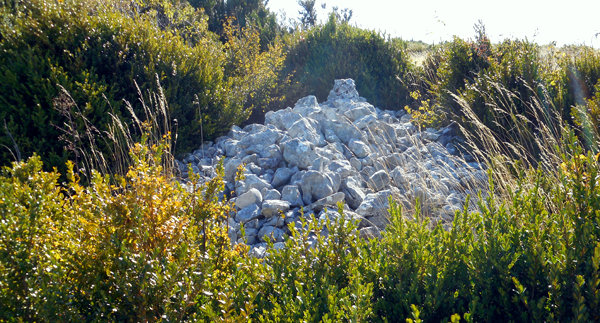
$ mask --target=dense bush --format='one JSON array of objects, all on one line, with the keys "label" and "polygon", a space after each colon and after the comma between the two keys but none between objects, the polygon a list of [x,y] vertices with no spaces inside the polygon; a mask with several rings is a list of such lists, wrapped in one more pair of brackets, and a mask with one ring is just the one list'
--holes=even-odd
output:
[{"label": "dense bush", "polygon": [[[314,322],[365,321],[371,316],[371,292],[373,283],[366,280],[363,275],[367,264],[363,261],[367,251],[358,236],[355,223],[345,216],[340,208],[339,215],[334,219],[327,219],[325,223],[316,220],[313,216],[303,221],[299,228],[291,227],[292,237],[286,241],[285,247],[272,253],[265,259],[263,266],[271,279],[263,282],[260,288],[262,296],[257,299],[257,310],[256,317],[270,321],[285,321],[289,322],[308,321]],[[316,236],[316,241],[311,241],[310,236]],[[323,236],[324,231],[327,235]]]},{"label": "dense bush", "polygon": [[[540,173],[531,175],[532,182],[523,181],[516,187],[508,204],[500,204],[493,196],[480,204],[480,213],[457,212],[451,231],[445,231],[438,227],[432,230],[422,221],[395,220],[380,243],[374,245],[374,255],[385,255],[374,268],[373,276],[384,280],[375,286],[373,298],[379,300],[373,305],[376,316],[396,320],[405,319],[412,311],[409,305],[416,304],[424,321],[449,321],[456,312],[467,321],[546,321],[597,320],[598,284],[600,257],[597,205],[599,194],[596,180],[586,180],[581,176],[594,174],[599,170],[594,156],[580,156],[565,162],[567,171],[562,173],[557,181]],[[392,216],[397,216],[397,210],[392,210]]]},{"label": "dense bush", "polygon": [[556,106],[565,108],[564,113],[565,117],[570,116],[570,108],[575,105],[581,105],[585,104],[584,100],[589,98],[595,94],[595,86],[600,78],[600,54],[597,50],[586,47],[577,47],[573,48],[567,47],[562,49],[552,51],[553,58],[555,62],[555,67],[547,77],[549,81],[549,87]]},{"label": "dense bush", "polygon": [[0,180],[0,212],[2,219],[0,230],[0,320],[55,321],[109,320],[113,321],[200,320],[209,320],[226,315],[242,315],[244,299],[252,297],[251,289],[237,280],[254,281],[253,261],[239,264],[239,254],[247,251],[240,247],[232,249],[228,238],[227,217],[231,215],[230,206],[216,198],[224,185],[219,177],[205,185],[188,190],[164,174],[160,163],[164,142],[138,144],[132,151],[134,163],[126,177],[117,179],[115,185],[109,184],[109,178],[96,173],[89,188],[81,186],[71,167],[68,183],[58,183],[59,174],[43,172],[39,156],[3,170]]},{"label": "dense bush", "polygon": [[[224,46],[207,28],[206,21],[199,11],[195,11],[188,6],[185,18],[175,17],[162,24],[159,13],[165,15],[166,9],[145,11],[141,14],[111,2],[105,5],[95,1],[82,1],[47,2],[41,0],[19,3],[15,8],[3,7],[3,19],[8,22],[0,28],[0,116],[7,124],[0,144],[27,157],[36,152],[51,166],[63,166],[67,155],[59,138],[66,116],[57,109],[55,99],[60,95],[60,85],[71,95],[78,110],[101,132],[106,130],[111,118],[109,112],[116,116],[125,115],[124,99],[130,102],[138,114],[142,113],[136,81],[141,92],[156,91],[160,84],[169,103],[170,115],[178,121],[178,151],[188,151],[199,146],[202,137],[210,139],[220,134],[233,124],[242,122],[248,117],[254,106],[269,101],[268,91],[274,86],[278,70],[282,65],[283,53],[279,47],[273,47],[268,51],[261,51],[259,37],[247,37],[252,33],[250,28],[238,34],[231,33]],[[1,162],[5,164],[14,157],[3,148]],[[186,18],[191,25],[191,29],[179,28],[180,20]]]},{"label": "dense bush", "polygon": [[67,183],[58,184],[59,174],[42,172],[39,157],[3,170],[0,181],[0,316],[2,320],[50,321],[89,320],[190,320],[341,321],[402,321],[406,319],[430,321],[595,321],[600,319],[600,216],[600,196],[598,155],[586,154],[575,144],[571,144],[556,175],[537,171],[523,172],[518,183],[507,197],[478,198],[479,212],[457,212],[449,231],[430,224],[419,212],[405,216],[394,203],[390,209],[391,223],[380,240],[359,240],[354,224],[341,215],[323,227],[313,218],[300,229],[291,228],[292,234],[282,249],[269,251],[263,261],[247,257],[247,248],[241,245],[232,246],[227,237],[227,217],[232,215],[229,206],[216,198],[223,186],[219,177],[203,187],[194,185],[190,191],[162,174],[160,153],[165,147],[163,143],[137,145],[131,153],[135,162],[126,177],[118,179],[111,186],[107,178],[96,174],[89,188],[81,186],[72,170]]},{"label": "dense bush", "polygon": [[376,32],[364,30],[352,26],[345,22],[338,22],[336,17],[333,13],[326,24],[312,28],[306,32],[295,35],[296,39],[292,40],[285,64],[284,74],[292,73],[292,87],[288,93],[288,105],[292,105],[300,97],[311,94],[316,95],[319,101],[325,101],[335,79],[346,78],[351,78],[355,80],[358,92],[370,102],[383,108],[398,109],[403,108],[408,98],[407,86],[403,82],[410,68],[410,63],[402,45],[388,40]]},{"label": "dense bush", "polygon": [[[537,45],[524,41],[508,41],[492,46],[481,28],[475,41],[455,40],[440,47],[416,74],[408,62],[403,43],[337,21],[334,14],[327,24],[289,37],[286,71],[280,72],[286,50],[281,43],[265,42],[265,25],[249,23],[265,10],[262,1],[230,1],[231,8],[242,8],[246,2],[251,13],[235,12],[243,27],[225,18],[218,35],[209,31],[210,18],[193,7],[213,8],[225,2],[152,0],[102,3],[94,0],[34,1],[3,1],[0,12],[0,104],[2,161],[39,154],[0,171],[0,321],[359,321],[600,321],[600,202],[598,136],[600,121],[600,54],[589,48],[543,53]],[[390,223],[379,240],[359,240],[356,224],[341,213],[324,224],[307,215],[301,224],[292,224],[283,248],[269,250],[263,260],[251,258],[245,244],[231,245],[228,225],[234,209],[220,197],[223,187],[221,166],[216,179],[199,186],[193,175],[185,186],[172,177],[167,165],[172,164],[169,118],[178,118],[178,146],[183,151],[196,147],[204,134],[207,140],[262,109],[278,105],[286,94],[290,104],[301,95],[314,94],[324,101],[335,78],[353,77],[361,94],[378,106],[396,108],[409,105],[420,123],[458,121],[472,145],[470,153],[482,155],[491,170],[489,195],[470,198],[479,208],[479,212],[458,211],[449,230],[430,223],[417,207],[415,214],[404,214],[392,201]],[[61,135],[85,133],[78,141],[98,135],[129,115],[142,142],[132,146],[124,175],[107,176],[91,170],[84,185],[79,177],[82,173],[69,161],[63,172],[43,170],[62,165],[69,156],[59,141]],[[120,99],[131,101],[132,114]]]},{"label": "dense bush", "polygon": [[[442,45],[432,54],[417,71],[417,80],[411,90],[412,103],[407,107],[417,123],[425,125],[437,125],[453,121],[459,122],[465,131],[465,135],[475,139],[478,148],[489,149],[489,144],[482,141],[492,138],[502,152],[513,158],[519,158],[524,152],[531,161],[539,160],[540,151],[535,143],[537,134],[547,128],[554,132],[560,132],[557,123],[566,122],[575,128],[577,134],[590,149],[595,144],[589,140],[598,132],[598,124],[595,93],[600,74],[600,56],[596,50],[584,47],[556,49],[551,46],[541,47],[531,42],[518,40],[507,40],[499,44],[491,45],[483,28],[479,28],[476,39],[466,41],[456,38],[451,42]],[[490,136],[481,136],[482,131],[489,132]]]},{"label": "dense bush", "polygon": [[464,89],[466,85],[474,80],[479,72],[488,66],[487,53],[477,51],[475,44],[477,43],[465,41],[457,37],[453,41],[440,48],[441,53],[431,57],[440,61],[434,65],[436,69],[435,74],[436,82],[432,84],[432,90],[436,95],[438,100],[441,105],[446,106],[455,104],[450,95]]}]

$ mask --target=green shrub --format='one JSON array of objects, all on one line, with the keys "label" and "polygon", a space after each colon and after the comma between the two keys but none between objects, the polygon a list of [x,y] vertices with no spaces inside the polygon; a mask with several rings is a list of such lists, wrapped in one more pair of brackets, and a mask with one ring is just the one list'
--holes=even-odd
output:
[{"label": "green shrub", "polygon": [[[60,2],[36,1],[22,3],[15,12],[4,10],[4,18],[10,22],[2,26],[0,46],[0,118],[6,121],[8,131],[4,131],[0,144],[11,149],[16,156],[16,146],[24,157],[36,152],[47,162],[47,167],[63,167],[67,154],[59,137],[67,117],[56,109],[55,100],[61,92],[59,85],[65,88],[74,100],[73,108],[82,111],[82,115],[102,134],[112,120],[109,112],[117,117],[129,115],[122,100],[130,101],[137,115],[145,114],[138,99],[141,92],[156,91],[161,85],[168,102],[171,117],[178,120],[177,152],[185,152],[198,147],[203,136],[209,140],[221,134],[231,126],[247,119],[253,106],[262,104],[267,100],[270,89],[276,82],[277,70],[282,66],[283,53],[279,46],[270,51],[260,51],[259,38],[243,36],[250,33],[241,33],[241,40],[233,36],[225,46],[207,29],[206,22],[199,12],[190,12],[184,17],[189,17],[193,30],[178,27],[181,19],[172,18],[168,24],[157,23],[156,12],[167,12],[162,1],[162,9],[138,14],[111,2],[105,5],[92,1],[77,0]],[[5,164],[14,157],[4,148],[0,161]]]},{"label": "green shrub", "polygon": [[67,183],[59,183],[57,172],[43,172],[39,156],[3,169],[0,182],[0,320],[49,321],[96,320],[181,320],[345,321],[401,321],[406,319],[430,321],[559,321],[595,321],[600,319],[600,216],[599,155],[586,154],[569,133],[557,174],[547,174],[534,170],[524,171],[508,195],[496,196],[492,181],[488,197],[477,196],[478,212],[458,211],[449,230],[432,224],[417,210],[406,218],[396,204],[390,204],[390,224],[379,239],[359,240],[355,225],[342,214],[322,228],[314,218],[300,230],[291,227],[292,235],[281,250],[270,250],[263,261],[247,257],[248,249],[242,245],[232,246],[228,236],[227,218],[234,211],[217,197],[223,186],[221,176],[202,187],[190,182],[188,190],[163,174],[161,153],[169,141],[149,142],[145,139],[132,150],[133,164],[125,177],[110,178],[95,174],[88,188],[80,185],[71,165]]},{"label": "green shrub", "polygon": [[286,103],[291,106],[300,97],[311,94],[316,95],[319,101],[324,101],[327,97],[335,79],[346,78],[351,78],[355,80],[358,92],[370,102],[383,108],[400,109],[406,104],[408,97],[407,87],[403,82],[411,67],[408,57],[401,46],[396,43],[387,40],[375,32],[364,30],[351,26],[346,22],[337,22],[335,15],[331,15],[329,21],[324,25],[315,27],[307,32],[298,34],[292,42],[285,64],[284,75],[292,73],[292,87]]},{"label": "green shrub", "polygon": [[[549,116],[539,114],[551,114],[554,107],[544,102],[547,97],[543,91],[544,83],[541,73],[543,67],[539,54],[539,49],[537,45],[524,41],[512,41],[508,40],[493,48],[493,57],[488,60],[489,66],[484,70],[464,89],[458,93],[464,101],[463,105],[458,105],[461,109],[452,111],[452,115],[468,129],[477,134],[475,122],[480,122],[489,129],[497,141],[502,143],[506,142],[519,147],[524,147],[531,156],[537,157],[540,152],[534,150],[530,143],[534,140],[535,132],[543,125],[549,126]],[[469,113],[473,114],[470,118],[466,117],[465,104],[469,106]],[[506,149],[505,153],[514,158],[518,158]],[[538,109],[540,103],[545,106]]]},{"label": "green shrub", "polygon": [[570,116],[571,107],[585,104],[585,99],[588,99],[595,94],[595,86],[600,78],[600,53],[596,50],[591,48],[583,47],[573,49],[565,48],[555,53],[553,59],[558,68],[554,68],[548,77],[549,81],[549,91],[551,92],[555,105],[564,109],[563,114],[567,120]]},{"label": "green shrub", "polygon": [[[286,242],[284,248],[272,251],[263,264],[269,278],[260,283],[261,297],[257,298],[257,316],[259,320],[292,322],[305,321],[317,322],[364,321],[371,315],[370,298],[372,284],[364,279],[362,269],[367,266],[362,260],[365,250],[361,248],[362,244],[358,237],[355,224],[340,212],[339,216],[334,220],[327,218],[326,223],[320,223],[312,215],[308,223],[303,219],[300,231],[290,224],[291,236]],[[316,237],[313,242],[309,241],[311,236]],[[323,231],[327,232],[326,236],[321,235]]]},{"label": "green shrub", "polygon": [[164,175],[160,161],[167,142],[151,143],[144,140],[131,151],[134,162],[126,177],[115,179],[116,184],[110,184],[108,176],[95,175],[89,187],[81,186],[70,164],[67,183],[57,183],[60,174],[43,172],[40,157],[33,157],[25,163],[15,163],[12,168],[5,168],[0,178],[0,213],[2,218],[0,230],[0,320],[53,321],[109,320],[113,321],[208,320],[224,317],[236,320],[247,318],[253,297],[252,288],[238,281],[252,282],[260,272],[255,261],[242,257],[248,250],[240,246],[232,248],[228,236],[227,218],[231,215],[230,204],[218,201],[218,193],[223,189],[222,174],[202,187],[193,181],[191,192]]},{"label": "green shrub", "polygon": [[488,58],[489,56],[489,41],[484,34],[478,42],[466,41],[459,38],[455,37],[453,41],[443,45],[438,51],[438,53],[433,55],[430,62],[425,67],[434,69],[434,71],[425,71],[425,74],[434,75],[430,85],[432,93],[440,105],[451,111],[456,108],[456,104],[451,95],[462,90],[477,77],[479,72],[483,70],[489,66]]},{"label": "green shrub", "polygon": [[399,321],[411,316],[415,304],[423,321],[449,321],[453,315],[459,314],[467,321],[546,321],[597,320],[600,314],[597,308],[598,303],[600,251],[598,217],[600,191],[595,177],[598,171],[597,155],[582,155],[578,146],[571,146],[572,157],[564,161],[559,174],[544,175],[540,172],[533,172],[522,178],[508,197],[491,196],[478,203],[480,212],[475,213],[457,212],[451,229],[446,231],[439,226],[429,228],[426,220],[421,220],[417,212],[414,220],[404,219],[395,205],[391,210],[392,224],[385,232],[381,241],[371,246],[372,261],[368,281],[375,282],[372,295],[374,316],[392,321]]},{"label": "green shrub", "polygon": [[262,49],[265,50],[283,33],[283,28],[277,22],[276,15],[266,8],[268,1],[262,0],[231,0],[227,1],[211,0],[188,0],[193,7],[202,9],[208,17],[208,22],[209,30],[221,36],[225,41],[227,38],[226,22],[233,19],[240,28],[253,28],[259,31],[260,41]]},{"label": "green shrub", "polygon": [[[597,133],[599,124],[598,119],[598,114],[595,103],[598,87],[596,86],[600,81],[600,51],[586,47],[572,49],[566,48],[555,54],[556,68],[548,75],[549,83],[548,87],[555,105],[560,108],[563,118],[578,129],[578,135],[582,138],[589,138],[591,134]],[[594,148],[595,144],[585,141],[589,148]]]}]

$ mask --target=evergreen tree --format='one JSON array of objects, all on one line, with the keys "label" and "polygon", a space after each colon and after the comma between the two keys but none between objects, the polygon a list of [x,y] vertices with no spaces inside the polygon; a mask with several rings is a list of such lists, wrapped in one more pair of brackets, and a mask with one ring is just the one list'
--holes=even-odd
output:
[{"label": "evergreen tree", "polygon": [[303,8],[299,12],[302,18],[300,18],[303,28],[308,28],[316,25],[317,19],[317,15],[315,7],[315,0],[298,0],[298,4]]}]

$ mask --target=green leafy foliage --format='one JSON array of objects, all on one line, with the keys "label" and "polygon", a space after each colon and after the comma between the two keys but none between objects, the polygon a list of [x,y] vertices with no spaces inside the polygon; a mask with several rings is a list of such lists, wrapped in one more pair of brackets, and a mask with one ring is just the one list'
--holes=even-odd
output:
[{"label": "green leafy foliage", "polygon": [[[349,321],[363,321],[370,316],[370,297],[372,284],[365,281],[360,270],[366,266],[360,260],[363,256],[355,224],[345,217],[340,209],[339,216],[332,220],[328,218],[325,223],[320,223],[312,216],[308,224],[304,219],[299,230],[290,223],[291,235],[284,247],[271,253],[264,263],[265,268],[273,279],[265,281],[262,287],[263,291],[257,307],[260,311],[258,317],[262,321],[281,321],[294,322],[301,321],[324,322]],[[311,242],[309,236],[316,236],[316,240]],[[327,232],[326,237],[321,234]]]},{"label": "green leafy foliage", "polygon": [[597,50],[585,47],[556,49],[552,46],[541,47],[525,40],[508,40],[496,45],[490,44],[483,27],[477,27],[475,40],[464,40],[456,38],[451,42],[441,45],[439,49],[428,57],[421,68],[417,69],[416,81],[411,89],[414,94],[408,108],[417,123],[425,125],[437,125],[456,120],[481,149],[490,149],[489,139],[493,138],[495,147],[511,158],[519,158],[525,150],[529,162],[539,161],[541,151],[536,143],[540,132],[560,133],[558,124],[564,122],[574,126],[577,134],[588,148],[596,149],[592,138],[598,133],[597,111],[595,103],[596,85],[600,76],[599,54]]},{"label": "green leafy foliage", "polygon": [[363,30],[352,26],[347,22],[339,22],[333,13],[328,22],[324,25],[313,28],[304,33],[299,33],[291,43],[285,64],[284,75],[292,74],[292,85],[289,91],[287,104],[291,105],[302,96],[313,94],[321,101],[325,101],[335,79],[350,78],[355,80],[358,92],[370,102],[381,107],[393,109],[400,109],[404,107],[407,101],[408,94],[407,87],[402,81],[409,70],[410,64],[401,44],[389,41],[376,32]]},{"label": "green leafy foliage", "polygon": [[259,31],[261,49],[265,49],[275,41],[277,37],[283,34],[283,28],[278,25],[275,14],[269,11],[266,7],[268,1],[262,0],[189,0],[191,6],[202,9],[208,17],[208,24],[209,30],[221,36],[224,41],[227,37],[226,22],[233,19],[240,28],[245,28],[252,27]]},{"label": "green leafy foliage", "polygon": [[[14,163],[0,172],[0,321],[312,321],[405,321],[409,322],[468,321],[600,321],[600,204],[598,132],[600,121],[600,55],[594,49],[584,48],[545,52],[528,41],[508,41],[492,46],[480,27],[474,41],[458,39],[440,46],[417,71],[408,62],[404,43],[342,23],[334,13],[327,24],[300,32],[279,43],[263,1],[175,1],[165,0],[113,1],[103,4],[94,0],[32,1],[3,1],[0,11],[0,103],[2,164],[20,156],[28,161]],[[356,224],[340,211],[334,219],[318,220],[311,216],[289,227],[291,235],[282,246],[271,244],[264,259],[248,257],[248,246],[229,241],[229,218],[235,214],[230,204],[219,197],[224,188],[222,165],[216,178],[201,186],[193,175],[185,186],[173,178],[168,168],[172,144],[168,116],[178,119],[178,146],[181,152],[197,147],[202,137],[210,139],[252,115],[259,118],[263,111],[314,93],[323,101],[335,78],[355,78],[359,92],[377,106],[393,108],[408,106],[418,126],[456,121],[478,145],[494,148],[481,152],[490,162],[490,193],[469,198],[448,229],[430,223],[417,206],[414,214],[406,214],[391,200],[390,224],[379,239],[360,240]],[[140,142],[133,145],[122,176],[109,176],[90,169],[84,185],[73,163],[59,139],[66,128],[86,134],[85,139],[103,134],[126,114],[136,120]],[[498,165],[524,155],[528,162],[499,170]],[[151,126],[168,130],[163,138],[147,132]],[[508,174],[514,179],[497,189],[495,180]],[[164,109],[158,122],[151,114],[154,107]],[[467,212],[469,203],[478,205],[478,212]],[[131,102],[132,115],[123,99]]]},{"label": "green leafy foliage", "polygon": [[393,201],[390,210],[391,223],[379,240],[360,240],[354,223],[345,217],[341,209],[335,219],[320,223],[314,217],[291,229],[292,234],[281,249],[270,249],[263,261],[248,257],[245,245],[232,245],[227,236],[227,218],[233,210],[216,196],[224,187],[220,176],[204,186],[195,185],[193,178],[187,189],[164,175],[160,161],[165,142],[142,142],[131,151],[134,164],[127,175],[110,184],[107,177],[96,174],[89,187],[81,186],[72,170],[67,183],[58,184],[59,174],[43,172],[39,156],[5,169],[0,177],[0,318],[35,321],[104,320],[194,320],[325,321],[473,321],[594,321],[600,319],[600,216],[599,155],[585,154],[572,133],[566,135],[570,142],[557,174],[547,176],[540,171],[525,172],[507,199],[495,196],[492,181],[489,197],[477,197],[478,212],[457,211],[450,230],[431,225],[418,209],[407,218]]},{"label": "green leafy foliage", "polygon": [[253,281],[255,261],[238,262],[247,250],[242,247],[232,248],[227,233],[227,217],[231,215],[230,205],[217,199],[223,187],[222,176],[201,187],[193,179],[189,190],[164,175],[160,160],[168,138],[160,143],[150,143],[144,140],[131,151],[134,162],[126,177],[115,179],[116,184],[110,184],[108,177],[96,173],[89,187],[81,187],[70,163],[69,183],[58,184],[58,173],[43,172],[39,156],[2,170],[0,210],[2,216],[0,266],[0,320],[22,319],[28,321],[70,321],[95,320],[140,321],[165,319],[172,320],[210,320],[227,313],[232,319],[246,317],[245,305],[252,297],[248,290],[241,294],[236,279]]},{"label": "green leafy foliage", "polygon": [[[66,120],[62,108],[55,100],[63,88],[70,94],[82,116],[100,132],[106,131],[112,119],[109,113],[117,116],[128,115],[123,99],[131,103],[136,113],[144,115],[138,100],[139,92],[155,91],[161,85],[169,105],[171,117],[178,120],[178,152],[188,151],[198,146],[203,137],[209,140],[221,134],[233,124],[240,123],[248,118],[253,107],[264,103],[277,80],[277,71],[282,67],[283,53],[279,46],[266,51],[261,50],[260,40],[250,30],[231,35],[224,46],[207,28],[206,20],[200,11],[196,11],[188,5],[175,6],[167,1],[144,2],[138,13],[134,7],[120,6],[118,2],[75,1],[53,2],[37,0],[22,3],[15,12],[4,7],[3,15],[9,22],[1,27],[0,56],[0,119],[7,121],[0,143],[9,149],[2,149],[2,164],[13,160],[17,150],[25,157],[36,151],[49,166],[62,167],[68,157],[59,138],[61,128]],[[180,27],[188,23],[190,28]]]},{"label": "green leafy foliage", "polygon": [[438,52],[431,55],[426,63],[425,79],[429,84],[431,91],[439,104],[447,109],[452,109],[457,106],[451,95],[462,90],[477,77],[478,73],[489,66],[488,58],[491,44],[485,35],[481,35],[476,42],[463,40],[459,38],[455,37],[453,41],[446,44],[437,50]]},{"label": "green leafy foliage", "polygon": [[575,145],[570,148],[573,157],[564,161],[558,179],[536,172],[522,178],[506,203],[499,203],[499,198],[492,195],[478,203],[480,211],[476,213],[457,212],[451,229],[447,231],[438,226],[431,228],[416,212],[414,221],[402,217],[399,208],[393,204],[391,209],[392,225],[385,232],[381,241],[371,247],[373,260],[369,281],[382,280],[373,287],[373,307],[375,315],[395,322],[416,315],[425,321],[450,321],[456,312],[473,321],[560,321],[597,319],[597,270],[595,266],[598,243],[598,183],[594,176],[598,170],[597,156],[580,154],[582,150]]}]

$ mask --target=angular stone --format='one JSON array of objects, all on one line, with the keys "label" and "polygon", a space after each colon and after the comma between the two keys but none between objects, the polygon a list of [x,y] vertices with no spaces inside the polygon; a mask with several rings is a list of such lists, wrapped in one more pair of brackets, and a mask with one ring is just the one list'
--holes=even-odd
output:
[{"label": "angular stone", "polygon": [[364,200],[356,210],[358,214],[365,217],[380,216],[388,216],[389,201],[389,197],[393,195],[391,190],[379,191],[381,192],[367,194]]},{"label": "angular stone", "polygon": [[289,184],[292,185],[300,185],[302,178],[307,171],[305,170],[301,170],[294,174],[293,174],[290,180]]},{"label": "angular stone", "polygon": [[340,121],[329,121],[324,123],[324,127],[326,127],[333,130],[336,135],[344,144],[348,144],[352,139],[356,139],[360,140],[363,136],[363,132],[353,124],[348,122]]},{"label": "angular stone", "polygon": [[262,172],[263,171],[262,168],[257,165],[253,164],[255,163],[249,163],[251,164],[246,164],[244,174],[247,175],[252,174],[260,176],[260,175]]},{"label": "angular stone", "polygon": [[257,165],[262,169],[267,170],[272,169],[276,169],[280,164],[282,160],[281,158],[259,158],[257,162]]},{"label": "angular stone", "polygon": [[334,87],[330,92],[328,96],[327,100],[332,102],[336,100],[348,100],[359,101],[360,97],[358,92],[357,92],[354,80],[350,79],[336,79],[334,82]]},{"label": "angular stone", "polygon": [[324,209],[325,208],[337,209],[337,203],[344,201],[345,197],[345,194],[341,192],[338,192],[321,199],[320,199],[306,207],[309,209],[313,209],[311,210],[318,212]]},{"label": "angular stone", "polygon": [[244,127],[243,130],[249,134],[255,134],[266,130],[268,127],[262,124],[249,124]]},{"label": "angular stone", "polygon": [[272,158],[281,160],[282,158],[282,153],[280,148],[278,144],[273,144],[269,145],[266,145],[268,146],[263,145],[262,149],[256,152],[259,156],[261,158]]},{"label": "angular stone", "polygon": [[317,157],[313,162],[313,163],[309,168],[309,170],[312,170],[316,171],[321,172],[325,170],[326,165],[330,164],[331,160],[325,157],[316,155],[318,156]]},{"label": "angular stone", "polygon": [[251,188],[246,192],[236,198],[235,203],[237,208],[239,209],[243,209],[253,204],[259,205],[261,204],[263,199],[261,194],[260,191],[255,188]]},{"label": "angular stone", "polygon": [[251,164],[249,163],[257,164],[258,160],[258,155],[256,154],[251,154],[249,155],[248,155],[243,158],[242,159],[242,163],[247,164],[245,165]]},{"label": "angular stone", "polygon": [[437,140],[440,136],[440,135],[435,129],[431,128],[427,128],[422,134],[423,139],[427,140],[428,141],[433,141]]},{"label": "angular stone", "polygon": [[304,204],[303,203],[300,191],[297,185],[287,185],[283,187],[281,199],[290,203],[290,206],[301,206]]},{"label": "angular stone", "polygon": [[277,142],[281,135],[276,129],[268,128],[263,126],[265,129],[261,131],[244,136],[240,141],[239,144],[242,148],[246,148],[259,145],[265,147],[273,144]]},{"label": "angular stone", "polygon": [[294,138],[282,144],[284,160],[291,166],[296,166],[302,169],[308,169],[312,164],[312,163],[317,156],[310,144],[308,142],[304,141]]},{"label": "angular stone", "polygon": [[224,166],[224,176],[226,181],[233,181],[234,178],[237,173],[238,167],[242,164],[242,160],[239,158],[232,158],[230,159],[225,161]]},{"label": "angular stone", "polygon": [[246,135],[246,132],[242,130],[239,126],[235,125],[233,125],[229,132],[227,136],[235,140],[239,140],[244,136]]},{"label": "angular stone", "polygon": [[226,139],[222,144],[222,146],[224,150],[227,157],[233,157],[239,155],[242,149],[239,145],[239,141],[232,139]]},{"label": "angular stone", "polygon": [[288,183],[293,174],[294,174],[298,171],[297,167],[292,168],[288,168],[282,167],[284,168],[279,168],[275,171],[271,185],[274,187],[279,187]]},{"label": "angular stone", "polygon": [[[260,222],[257,218],[248,221],[244,223],[244,227],[247,228],[251,228],[258,229],[259,227]],[[260,209],[257,211],[260,216]]]},{"label": "angular stone", "polygon": [[407,188],[409,187],[409,183],[402,168],[403,167],[398,166],[391,171],[390,174],[396,187],[401,188]]},{"label": "angular stone", "polygon": [[387,170],[388,169],[392,169],[392,170],[399,166],[403,165],[403,159],[401,154],[399,153],[393,153],[388,155],[381,158],[381,160],[384,164]]},{"label": "angular stone", "polygon": [[368,156],[371,152],[370,148],[363,142],[359,140],[353,139],[352,138],[349,142],[348,147],[354,154],[357,158],[363,158]]},{"label": "angular stone", "polygon": [[266,190],[266,191],[264,195],[263,195],[265,200],[279,200],[281,197],[281,193],[278,191],[274,189],[270,189]]},{"label": "angular stone", "polygon": [[286,201],[278,200],[264,200],[262,206],[262,213],[266,218],[279,215],[280,212],[284,212],[288,211],[290,207],[290,203]]},{"label": "angular stone", "polygon": [[352,168],[352,166],[349,161],[345,160],[335,160],[329,164],[327,168],[333,173],[338,174],[341,178],[345,178],[353,174],[354,172]]},{"label": "angular stone", "polygon": [[260,240],[265,242],[267,241],[267,237],[273,242],[282,242],[283,240],[284,235],[285,235],[283,230],[274,226],[264,226],[258,231],[258,236]]},{"label": "angular stone", "polygon": [[252,188],[254,188],[260,191],[264,188],[270,189],[272,187],[269,182],[266,181],[255,174],[246,174],[245,179],[236,183],[236,194],[240,196]]},{"label": "angular stone", "polygon": [[410,122],[412,118],[412,116],[411,115],[407,113],[408,114],[404,114],[400,119],[401,122]]},{"label": "angular stone", "polygon": [[315,201],[330,195],[337,191],[337,188],[335,188],[335,184],[331,177],[324,173],[319,172],[310,170],[306,172],[302,178],[300,185],[302,192],[303,200],[305,204],[309,204]]},{"label": "angular stone", "polygon": [[361,171],[362,169],[362,165],[361,161],[357,158],[355,157],[353,157],[349,159],[349,161],[352,167],[353,168],[357,171]]},{"label": "angular stone", "polygon": [[323,135],[319,132],[312,126],[307,118],[301,118],[292,125],[288,131],[288,135],[293,138],[296,138],[313,143],[316,145],[321,146],[325,144],[325,139]]},{"label": "angular stone", "polygon": [[257,237],[258,231],[257,229],[251,228],[245,228],[245,238],[248,245],[252,245],[257,243],[258,241]]},{"label": "angular stone", "polygon": [[389,176],[385,170],[380,170],[376,172],[369,178],[369,183],[373,189],[375,191],[379,191],[384,189],[388,187],[390,183],[390,179]]},{"label": "angular stone", "polygon": [[309,96],[299,99],[296,103],[293,109],[293,113],[294,111],[302,116],[306,117],[311,113],[320,111],[321,109],[318,104],[316,96],[310,95]]},{"label": "angular stone", "polygon": [[264,226],[273,226],[281,228],[283,228],[283,227],[285,223],[285,218],[281,216],[272,216],[274,217],[267,218],[265,224],[264,222]]},{"label": "angular stone", "polygon": [[358,120],[357,119],[354,123],[357,128],[362,130],[372,126],[378,122],[376,116],[371,114],[363,117]]},{"label": "angular stone", "polygon": [[260,209],[257,204],[252,204],[247,207],[240,210],[236,213],[235,218],[236,221],[242,223],[246,223],[258,218],[260,215]]},{"label": "angular stone", "polygon": [[354,210],[358,208],[365,198],[365,194],[360,187],[360,183],[357,179],[350,177],[344,181],[343,187],[342,189],[345,194],[345,200],[348,205]]},{"label": "angular stone", "polygon": [[[337,208],[333,209],[322,210],[318,217],[319,222],[322,226],[326,221],[328,219],[333,222],[341,218],[341,214],[338,212]],[[356,223],[359,223],[365,219],[356,213],[351,211],[343,210],[343,216],[346,221],[352,221]]]},{"label": "angular stone", "polygon": [[375,114],[375,108],[371,105],[367,103],[363,103],[354,108],[351,109],[344,112],[344,116],[345,116],[352,121],[358,120],[359,119],[365,116]]},{"label": "angular stone", "polygon": [[407,115],[409,120],[406,121],[400,120],[405,123],[396,126],[396,132],[399,137],[409,136],[415,133],[417,129],[410,121],[410,114],[409,116],[408,114],[401,118],[404,120]]},{"label": "angular stone", "polygon": [[341,142],[341,141],[337,136],[337,135],[333,129],[329,128],[326,128],[322,130],[325,137],[325,140],[330,143],[337,142]]},{"label": "angular stone", "polygon": [[265,125],[269,124],[273,125],[279,129],[284,131],[290,128],[293,123],[302,117],[299,113],[293,112],[291,108],[275,111],[270,111],[265,114]]}]

